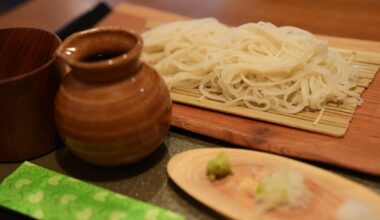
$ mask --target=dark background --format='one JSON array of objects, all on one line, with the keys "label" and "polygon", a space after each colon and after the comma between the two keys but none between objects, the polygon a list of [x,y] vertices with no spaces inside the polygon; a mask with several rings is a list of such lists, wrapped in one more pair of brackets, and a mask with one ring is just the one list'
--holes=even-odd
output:
[{"label": "dark background", "polygon": [[0,3],[0,15],[9,10],[10,10],[20,4],[26,1],[29,1],[27,0],[1,0]]}]

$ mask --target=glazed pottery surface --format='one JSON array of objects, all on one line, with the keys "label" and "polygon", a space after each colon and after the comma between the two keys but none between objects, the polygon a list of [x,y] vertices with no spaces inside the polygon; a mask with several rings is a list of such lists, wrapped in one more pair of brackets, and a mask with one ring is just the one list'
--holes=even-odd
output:
[{"label": "glazed pottery surface", "polygon": [[0,137],[0,162],[7,162],[20,161],[33,158],[44,154],[52,150],[57,145],[57,138],[53,116],[54,98],[59,82],[59,69],[55,57],[55,51],[61,42],[57,36],[48,32],[42,30],[30,28],[9,28],[5,29],[0,29]]},{"label": "glazed pottery surface", "polygon": [[93,29],[75,34],[65,40],[57,52],[58,56],[66,62],[71,68],[71,72],[66,75],[57,94],[55,104],[55,116],[59,132],[66,146],[75,154],[82,159],[94,164],[106,166],[125,165],[141,159],[153,152],[161,143],[169,129],[171,116],[171,99],[167,88],[164,82],[154,69],[147,65],[139,62],[139,56],[142,50],[142,40],[140,36],[132,32],[115,28],[104,28],[102,29]]}]

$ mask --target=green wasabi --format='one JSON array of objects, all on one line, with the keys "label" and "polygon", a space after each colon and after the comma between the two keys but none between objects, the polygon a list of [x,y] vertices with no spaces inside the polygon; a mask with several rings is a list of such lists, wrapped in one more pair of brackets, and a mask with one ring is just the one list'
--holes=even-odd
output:
[{"label": "green wasabi", "polygon": [[212,181],[223,178],[228,175],[232,173],[232,167],[228,159],[225,154],[221,152],[213,159],[208,162],[207,167],[207,174],[208,178]]}]

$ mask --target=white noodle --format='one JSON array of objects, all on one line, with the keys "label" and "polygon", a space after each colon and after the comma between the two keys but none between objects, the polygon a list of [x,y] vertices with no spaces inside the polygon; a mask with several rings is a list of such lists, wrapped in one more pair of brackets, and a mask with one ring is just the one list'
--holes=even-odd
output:
[{"label": "white noodle", "polygon": [[228,105],[239,105],[254,109],[265,111],[269,109],[286,113],[297,113],[307,108],[314,110],[322,109],[328,101],[340,102],[349,97],[359,100],[359,95],[351,90],[356,87],[357,77],[355,69],[339,54],[328,49],[327,43],[318,39],[309,32],[293,27],[277,27],[270,23],[249,23],[233,28],[228,27],[211,18],[195,20],[175,22],[163,25],[143,33],[145,44],[142,59],[146,62],[154,66],[165,80],[169,88],[180,87],[198,89],[204,98],[224,102]]}]

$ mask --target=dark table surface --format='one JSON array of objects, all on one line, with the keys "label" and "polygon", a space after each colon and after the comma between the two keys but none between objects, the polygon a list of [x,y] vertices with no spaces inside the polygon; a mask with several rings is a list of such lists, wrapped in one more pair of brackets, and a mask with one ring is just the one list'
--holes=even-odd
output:
[{"label": "dark table surface", "polygon": [[[275,0],[208,0],[177,1],[171,0],[132,0],[131,2],[194,17],[215,17],[228,24],[237,25],[242,23],[263,20],[272,22],[278,25],[294,25],[311,31],[318,34],[380,41],[380,0],[327,0],[315,1],[307,0],[301,1],[291,0],[287,1]],[[179,152],[191,149],[222,146],[227,147],[237,147],[230,144],[178,129],[172,128],[165,141],[156,152],[142,161],[130,166],[117,168],[103,168],[90,165],[78,159],[66,149],[62,147],[44,156],[32,160],[32,162],[59,172],[72,176],[144,201],[149,202],[185,215],[190,219],[210,219],[221,218],[218,215],[182,192],[168,177],[166,173],[166,165],[170,157]],[[0,27],[23,26],[29,26],[42,28],[54,32],[92,7],[100,1],[93,0],[69,0],[63,1],[53,0],[32,0],[24,3],[0,15]],[[380,193],[380,178],[327,165],[307,161],[307,163],[315,165],[338,174],[365,185]],[[0,163],[0,181],[8,175],[20,164],[17,163]],[[111,5],[115,5],[123,1],[113,0],[106,0]],[[370,163],[379,161],[368,161]]]}]

